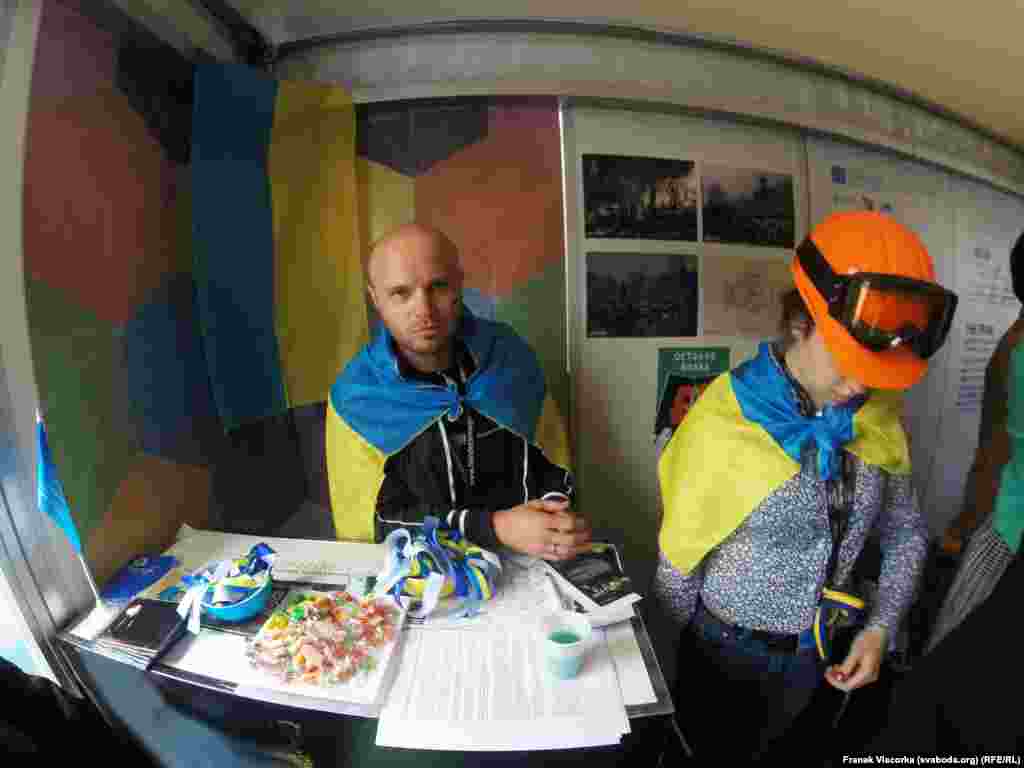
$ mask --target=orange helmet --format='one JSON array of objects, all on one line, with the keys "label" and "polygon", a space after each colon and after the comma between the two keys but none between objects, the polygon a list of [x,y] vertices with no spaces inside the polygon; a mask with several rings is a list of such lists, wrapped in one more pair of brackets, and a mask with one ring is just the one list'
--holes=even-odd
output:
[{"label": "orange helmet", "polygon": [[915,234],[886,214],[868,211],[833,213],[820,222],[798,248],[792,267],[795,284],[841,373],[871,388],[907,389],[921,379],[927,370],[928,359],[941,345],[947,336],[957,301],[956,296],[935,283],[933,262],[922,242]]}]

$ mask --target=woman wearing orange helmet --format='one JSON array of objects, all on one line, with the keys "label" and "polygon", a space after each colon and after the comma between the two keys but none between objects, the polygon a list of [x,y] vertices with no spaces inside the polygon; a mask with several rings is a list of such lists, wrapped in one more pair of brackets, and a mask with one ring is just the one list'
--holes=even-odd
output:
[{"label": "woman wearing orange helmet", "polygon": [[[927,530],[911,483],[908,444],[902,425],[900,393],[924,377],[930,359],[947,337],[957,297],[935,283],[933,263],[918,237],[889,217],[873,211],[829,215],[797,249],[792,267],[796,288],[784,302],[782,335],[776,342],[762,344],[757,355],[710,383],[658,458],[658,474],[664,508],[655,594],[687,635],[694,652],[681,658],[676,701],[685,728],[695,737],[698,756],[729,757],[747,763],[760,759],[788,729],[823,678],[844,691],[875,681],[890,638],[911,604],[927,550]],[[869,604],[848,591],[853,566],[872,530],[879,532],[882,555],[877,598]],[[831,658],[830,641],[835,625],[859,620],[863,623],[844,658]]]}]

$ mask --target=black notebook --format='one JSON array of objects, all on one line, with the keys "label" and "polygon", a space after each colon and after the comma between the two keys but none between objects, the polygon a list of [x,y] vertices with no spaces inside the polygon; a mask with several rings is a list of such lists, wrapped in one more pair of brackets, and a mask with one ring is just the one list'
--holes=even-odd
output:
[{"label": "black notebook", "polygon": [[616,604],[627,605],[641,598],[633,591],[631,581],[624,571],[616,549],[612,544],[594,542],[590,549],[567,561],[543,562],[556,578],[559,587],[571,597],[586,612],[596,611]]},{"label": "black notebook", "polygon": [[178,614],[176,604],[148,599],[139,599],[132,602],[121,616],[117,618],[100,639],[100,641],[115,646],[119,646],[127,650],[149,655],[166,648],[183,635],[186,629],[186,623]]}]

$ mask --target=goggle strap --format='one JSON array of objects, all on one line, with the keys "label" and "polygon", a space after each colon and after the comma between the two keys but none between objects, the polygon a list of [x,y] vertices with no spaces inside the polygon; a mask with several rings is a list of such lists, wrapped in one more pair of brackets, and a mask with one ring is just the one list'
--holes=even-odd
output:
[{"label": "goggle strap", "polygon": [[[827,302],[829,314],[844,325],[856,337],[860,336],[855,329],[842,320],[843,310],[842,304],[846,298],[845,280],[835,273],[825,257],[810,237],[806,237],[796,250],[802,270],[819,294]],[[897,332],[890,335],[898,340],[897,345],[906,345],[922,358],[926,359],[932,355],[945,339],[956,304],[957,296],[948,291],[942,291],[949,296],[945,318],[939,321],[943,326],[908,334]],[[860,342],[877,351],[883,350],[869,344],[866,338],[857,338]]]},{"label": "goggle strap", "polygon": [[842,298],[842,284],[824,256],[810,237],[806,237],[796,250],[802,269],[817,291],[831,308],[834,303]]}]

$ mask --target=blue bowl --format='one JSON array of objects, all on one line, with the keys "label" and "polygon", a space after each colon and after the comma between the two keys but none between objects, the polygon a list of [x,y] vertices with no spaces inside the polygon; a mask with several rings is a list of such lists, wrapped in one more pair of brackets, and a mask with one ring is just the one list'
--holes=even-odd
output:
[{"label": "blue bowl", "polygon": [[228,605],[216,606],[202,601],[202,608],[205,613],[216,620],[232,623],[238,623],[247,621],[257,616],[264,611],[272,591],[272,581],[269,577],[267,582],[254,593],[240,602]]}]

